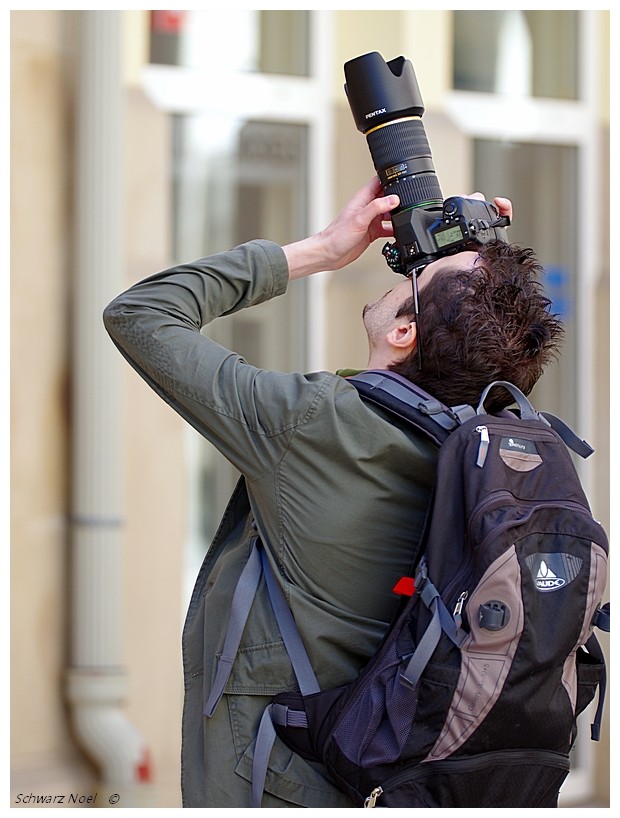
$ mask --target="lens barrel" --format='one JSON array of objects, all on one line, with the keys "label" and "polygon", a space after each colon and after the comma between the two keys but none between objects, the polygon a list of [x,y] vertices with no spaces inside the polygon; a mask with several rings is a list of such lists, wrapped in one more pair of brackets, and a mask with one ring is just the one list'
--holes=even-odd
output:
[{"label": "lens barrel", "polygon": [[421,119],[407,118],[379,126],[366,134],[367,141],[373,161],[384,191],[385,195],[396,194],[400,197],[399,210],[415,207],[428,207],[441,206],[443,199],[433,163],[431,151]]}]

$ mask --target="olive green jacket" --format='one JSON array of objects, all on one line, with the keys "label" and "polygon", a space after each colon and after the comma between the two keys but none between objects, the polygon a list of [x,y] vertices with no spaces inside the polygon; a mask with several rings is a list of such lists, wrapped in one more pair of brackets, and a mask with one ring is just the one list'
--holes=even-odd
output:
[{"label": "olive green jacket", "polygon": [[[183,637],[185,696],[183,723],[182,784],[184,807],[250,807],[250,776],[252,752],[258,721],[271,696],[297,686],[262,583],[259,587],[225,693],[212,719],[202,715],[223,641],[233,589],[248,555],[252,524],[258,528],[301,633],[323,690],[352,680],[377,647],[398,603],[391,589],[398,578],[409,571],[423,522],[435,469],[435,452],[430,444],[385,418],[380,409],[364,403],[348,380],[332,373],[294,374],[260,370],[201,334],[201,327],[220,316],[263,302],[284,292],[288,281],[287,259],[278,244],[256,240],[228,252],[167,270],[133,286],[105,308],[105,326],[124,356],[157,393],[222,452],[243,475],[201,569],[189,607]],[[330,783],[319,764],[308,764],[278,741],[272,755],[263,807],[351,807],[351,802]]]}]

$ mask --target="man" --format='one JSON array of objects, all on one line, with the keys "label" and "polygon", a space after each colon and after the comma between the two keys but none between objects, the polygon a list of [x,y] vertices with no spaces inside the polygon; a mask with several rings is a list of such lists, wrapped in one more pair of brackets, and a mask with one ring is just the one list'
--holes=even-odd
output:
[{"label": "man", "polygon": [[[414,562],[434,476],[436,454],[431,444],[386,418],[380,409],[364,403],[346,379],[330,373],[290,374],[259,370],[200,334],[200,328],[215,318],[284,293],[288,280],[328,269],[337,270],[356,259],[377,238],[392,235],[386,214],[399,203],[396,197],[383,197],[376,179],[365,186],[323,232],[283,248],[266,241],[255,241],[225,253],[165,271],[135,285],[105,309],[105,325],[118,348],[152,388],[220,450],[243,475],[201,569],[189,608],[184,631],[185,699],[183,722],[182,786],[184,807],[250,807],[250,779],[253,744],[262,711],[276,693],[295,688],[295,681],[263,583],[259,587],[223,697],[210,718],[202,716],[222,646],[233,593],[257,529],[289,604],[323,690],[351,681],[377,647],[398,603],[390,588]],[[528,392],[555,348],[560,329],[532,278],[540,269],[529,253],[514,249],[489,251],[489,261],[471,251],[430,263],[419,278],[421,310],[418,327],[411,316],[411,282],[405,279],[363,313],[369,340],[369,368],[395,368],[416,376],[430,392],[449,402],[475,401],[489,380],[509,377]],[[320,765],[304,761],[278,741],[272,753],[263,807],[352,807],[352,803],[329,782]],[[424,348],[424,371],[418,371],[416,349],[421,335]],[[510,201],[495,200],[502,215],[511,215]],[[455,389],[465,396],[449,399]]]}]

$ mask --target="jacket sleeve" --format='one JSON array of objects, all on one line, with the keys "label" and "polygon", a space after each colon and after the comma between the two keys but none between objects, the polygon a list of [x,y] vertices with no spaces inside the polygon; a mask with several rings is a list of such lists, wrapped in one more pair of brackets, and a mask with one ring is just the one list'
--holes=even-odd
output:
[{"label": "jacket sleeve", "polygon": [[295,430],[310,415],[326,384],[328,373],[307,376],[262,370],[249,365],[238,355],[222,347],[201,333],[201,328],[216,318],[262,302],[285,292],[288,280],[286,257],[278,244],[255,240],[230,251],[166,270],[138,283],[112,301],[104,310],[104,324],[112,339],[123,355],[147,383],[184,418],[211,442],[249,479],[256,479],[275,465],[285,451]]}]

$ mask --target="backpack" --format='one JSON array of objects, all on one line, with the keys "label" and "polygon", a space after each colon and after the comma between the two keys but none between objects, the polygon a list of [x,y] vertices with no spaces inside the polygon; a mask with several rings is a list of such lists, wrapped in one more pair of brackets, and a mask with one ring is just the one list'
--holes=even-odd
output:
[{"label": "backpack", "polygon": [[[499,380],[486,388],[475,411],[471,406],[448,408],[399,375],[382,371],[368,371],[349,379],[363,398],[417,429],[440,447],[432,508],[414,577],[400,578],[393,589],[401,596],[401,607],[374,656],[351,684],[321,692],[285,599],[257,538],[236,590],[222,657],[204,713],[210,716],[221,696],[260,577],[265,576],[274,612],[298,681],[299,692],[276,695],[262,718],[254,751],[253,806],[260,807],[270,750],[276,735],[304,758],[322,763],[337,786],[360,807],[556,807],[560,788],[570,769],[569,755],[577,734],[576,718],[600,691],[591,737],[599,739],[605,686],[605,660],[593,628],[609,631],[609,604],[600,607],[607,578],[608,540],[600,524],[594,520],[567,446],[585,458],[594,451],[555,416],[535,411],[526,397],[513,385]],[[493,387],[508,389],[518,406],[493,416],[484,412],[484,402]]]}]

